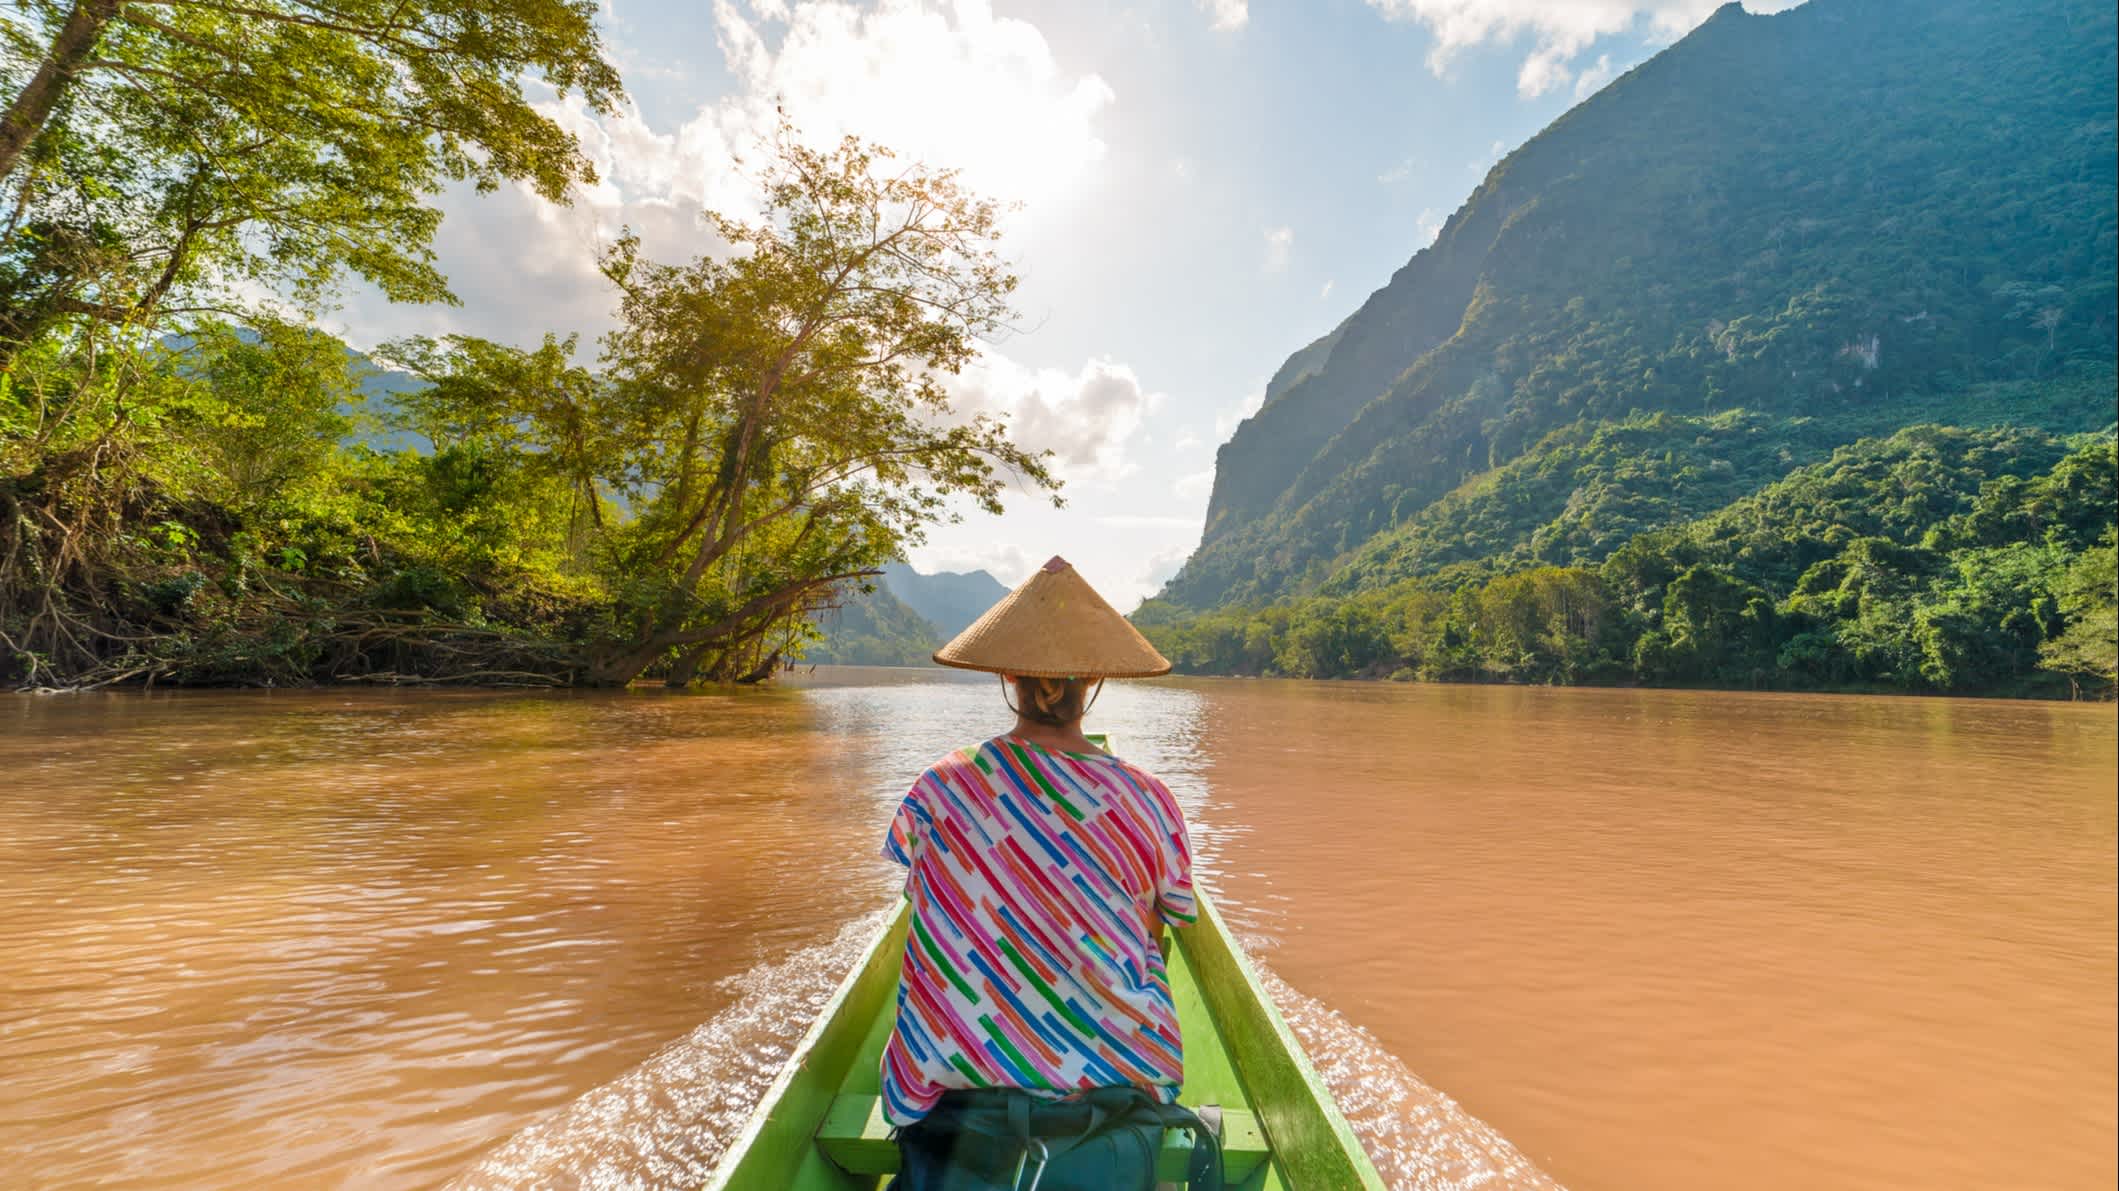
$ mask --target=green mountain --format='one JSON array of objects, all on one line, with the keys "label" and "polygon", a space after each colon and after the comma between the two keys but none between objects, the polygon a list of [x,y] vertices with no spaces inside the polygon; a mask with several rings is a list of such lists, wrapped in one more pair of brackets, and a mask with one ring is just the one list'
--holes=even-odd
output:
[{"label": "green mountain", "polygon": [[897,597],[938,631],[939,643],[954,637],[1005,595],[1009,590],[987,571],[921,573],[902,563],[885,564],[883,577]]},{"label": "green mountain", "polygon": [[817,628],[823,639],[806,647],[806,661],[841,664],[909,666],[930,664],[931,655],[1008,591],[986,571],[921,573],[901,562],[884,565],[882,575],[869,583],[871,591],[849,591],[842,606],[819,617]]},{"label": "green mountain", "polygon": [[822,639],[806,646],[803,661],[852,665],[912,666],[929,664],[931,654],[943,640],[935,626],[901,600],[883,577],[870,581],[868,592],[856,589],[847,593],[841,606],[818,615],[816,627]]},{"label": "green mountain", "polygon": [[[1352,666],[1353,653],[1289,654],[1286,626],[1305,612],[1383,607],[1395,592],[1451,593],[1542,568],[1594,569],[1645,535],[1698,528],[1860,441],[1867,451],[1918,424],[2042,431],[2047,454],[2072,449],[2062,438],[2111,426],[2118,324],[2115,107],[2119,30],[2111,5],[2086,0],[1816,0],[1785,13],[1757,17],[1730,3],[1684,39],[1598,93],[1497,164],[1441,233],[1331,333],[1297,351],[1271,379],[1264,404],[1220,450],[1203,542],[1181,572],[1136,618],[1194,654],[1193,669],[1333,673],[1396,668],[1449,676],[1400,649]],[[1600,673],[1646,680],[1728,681],[1729,674],[1674,670],[1630,652]],[[1913,664],[1851,680],[1970,690],[1974,680]],[[1634,594],[1633,642],[1660,630],[1661,589]],[[1259,626],[1247,648],[1199,644],[1232,619]],[[1776,610],[1795,597],[1798,575],[1770,575],[1757,594]],[[1778,662],[1745,681],[1778,682]],[[1920,532],[1953,514],[1937,504]]]},{"label": "green mountain", "polygon": [[[2109,5],[2075,0],[2001,4],[1920,0],[1818,0],[1785,13],[1756,17],[1728,4],[1687,38],[1605,89],[1499,163],[1436,238],[1331,334],[1295,353],[1270,382],[1264,406],[1221,448],[1203,545],[1164,594],[1179,605],[1205,607],[1305,590],[1338,574],[1372,538],[1398,529],[1468,480],[1536,450],[1550,433],[1658,410],[1700,415],[1733,409],[1841,420],[1847,437],[1920,419],[1935,396],[1967,392],[1980,382],[2036,380],[2111,361],[2114,339],[2114,17]],[[2034,413],[2071,430],[2109,421],[2109,401]],[[1757,488],[1777,473],[1754,469],[1742,480]]]}]

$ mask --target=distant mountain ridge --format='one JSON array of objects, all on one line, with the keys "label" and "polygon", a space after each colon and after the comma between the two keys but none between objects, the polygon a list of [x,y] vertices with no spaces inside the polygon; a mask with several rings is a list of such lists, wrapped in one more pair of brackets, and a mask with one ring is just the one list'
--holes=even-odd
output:
[{"label": "distant mountain ridge", "polygon": [[938,645],[956,636],[1005,595],[1010,590],[986,571],[919,573],[903,562],[885,565],[883,577],[896,597],[933,626],[939,635]]},{"label": "distant mountain ridge", "polygon": [[[1296,351],[1272,378],[1262,405],[1220,449],[1202,544],[1147,614],[1379,588],[1457,565],[1487,568],[1598,563],[1637,530],[1681,523],[1825,457],[1836,446],[1937,417],[1960,424],[2021,422],[2064,434],[2108,425],[2119,290],[2115,285],[2115,19],[2111,5],[2074,0],[1995,5],[1964,0],[1813,0],[1769,17],[1726,4],[1690,35],[1578,106],[1498,163],[1437,236],[1330,333]],[[1641,429],[1657,411],[1688,418],[1747,412],[1741,453],[1701,451],[1698,478],[1664,458],[1684,444]],[[1580,514],[1585,484],[1635,520],[1539,533]],[[1451,528],[1466,509],[1483,519],[1479,537]],[[1599,430],[1633,420],[1636,429],[1596,440]]]},{"label": "distant mountain ridge", "polygon": [[821,616],[817,626],[824,639],[809,646],[804,657],[809,661],[837,664],[906,666],[929,665],[932,653],[973,621],[1008,591],[986,571],[921,573],[902,563],[885,564],[882,575],[870,581],[871,591],[850,590],[840,607]]},{"label": "distant mountain ridge", "polygon": [[803,654],[806,662],[851,665],[904,666],[927,665],[939,639],[936,628],[898,598],[885,579],[870,580],[871,591],[849,588],[840,605],[817,616],[815,625],[823,640],[808,644]]}]

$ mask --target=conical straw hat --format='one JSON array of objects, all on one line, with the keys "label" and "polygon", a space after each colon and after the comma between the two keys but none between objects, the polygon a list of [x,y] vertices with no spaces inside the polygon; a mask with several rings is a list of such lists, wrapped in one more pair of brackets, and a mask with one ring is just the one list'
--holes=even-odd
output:
[{"label": "conical straw hat", "polygon": [[1029,677],[1084,678],[1152,677],[1170,672],[1171,664],[1063,559],[1055,556],[934,655],[933,661],[947,666]]}]

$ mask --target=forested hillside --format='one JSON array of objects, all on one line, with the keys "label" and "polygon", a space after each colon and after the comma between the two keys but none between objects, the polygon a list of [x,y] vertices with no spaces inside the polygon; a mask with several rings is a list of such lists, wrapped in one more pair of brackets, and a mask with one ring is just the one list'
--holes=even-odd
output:
[{"label": "forested hillside", "polygon": [[[1145,631],[1182,671],[1553,683],[1638,681],[1751,687],[1903,689],[2018,694],[2108,688],[2113,651],[2115,441],[2109,432],[2062,439],[2038,430],[1916,426],[1883,439],[1863,440],[1702,518],[1634,535],[1597,565],[1535,566],[1495,573],[1463,567],[1350,594],[1298,597],[1265,606],[1139,618]],[[1734,428],[1695,420],[1664,425],[1709,432]]]},{"label": "forested hillside", "polygon": [[869,590],[849,588],[838,607],[818,613],[813,625],[820,638],[801,647],[800,655],[803,662],[852,665],[906,666],[926,665],[941,642],[937,628],[898,597],[886,578],[879,577],[865,585]]},{"label": "forested hillside", "polygon": [[[2115,409],[2115,16],[2109,5],[2070,0],[2021,3],[1814,0],[1770,17],[1726,6],[1688,37],[1606,88],[1498,163],[1438,236],[1330,334],[1296,352],[1271,380],[1263,407],[1222,447],[1202,545],[1164,592],[1136,615],[1184,668],[1210,671],[1879,686],[1938,690],[2069,689],[2056,666],[2093,685],[2110,680],[2109,650],[2067,636],[2111,606],[2086,577],[2110,566],[2110,435]],[[1474,607],[1558,584],[1595,595],[1609,616],[1538,646],[1503,643],[1497,612]],[[1804,493],[1863,460],[1883,470],[1860,498],[1899,509],[1897,484],[1942,467],[1946,491],[1884,530],[1851,505],[1818,513]],[[1913,551],[1890,594],[1821,602],[1819,566],[1868,540]],[[1687,652],[1705,629],[1676,626],[1712,574],[1739,614],[1759,602],[1728,656]],[[2039,513],[1996,513],[2021,488],[2058,484],[2063,467],[2095,524],[2058,533]],[[1752,552],[1721,553],[1716,533],[1748,516],[1786,565],[1763,570]],[[1888,610],[1934,626],[1928,645],[1868,640]],[[1992,514],[1977,536],[1948,526],[1978,505]],[[1670,562],[1624,577],[1611,568],[1653,556]]]},{"label": "forested hillside", "polygon": [[847,586],[838,606],[819,615],[814,623],[819,639],[800,648],[803,661],[840,664],[906,666],[929,665],[933,652],[980,616],[1008,590],[986,571],[921,573],[901,561],[883,564],[881,574],[864,584]]},{"label": "forested hillside", "polygon": [[901,561],[884,564],[882,577],[896,597],[915,613],[931,624],[937,636],[936,646],[955,636],[1007,594],[1008,588],[986,571],[920,573]]}]

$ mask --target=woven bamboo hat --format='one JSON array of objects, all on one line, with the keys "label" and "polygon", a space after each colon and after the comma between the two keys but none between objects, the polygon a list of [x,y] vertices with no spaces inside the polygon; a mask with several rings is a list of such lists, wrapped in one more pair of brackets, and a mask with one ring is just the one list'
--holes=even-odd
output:
[{"label": "woven bamboo hat", "polygon": [[1118,678],[1158,676],[1170,672],[1171,664],[1066,561],[1055,556],[932,656],[936,664],[1027,677],[1068,678]]}]

